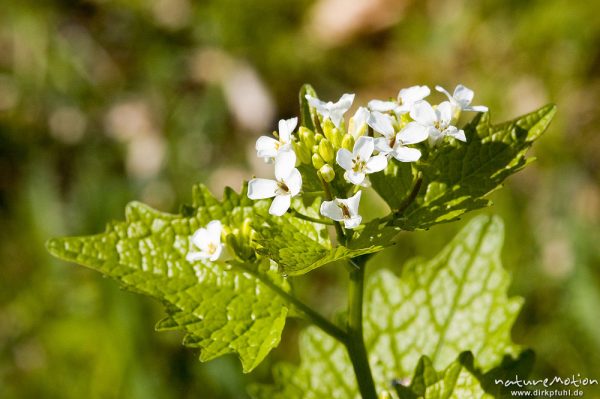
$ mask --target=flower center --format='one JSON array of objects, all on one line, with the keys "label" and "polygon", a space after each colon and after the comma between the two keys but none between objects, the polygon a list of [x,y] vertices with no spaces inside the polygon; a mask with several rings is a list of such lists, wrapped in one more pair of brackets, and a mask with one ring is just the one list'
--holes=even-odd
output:
[{"label": "flower center", "polygon": [[349,209],[346,205],[342,203],[338,203],[337,206],[341,209],[342,213],[344,219],[349,219],[351,218],[351,214]]},{"label": "flower center", "polygon": [[207,252],[211,255],[215,254],[215,253],[217,250],[217,245],[214,244],[216,243],[210,242],[207,247]]},{"label": "flower center", "polygon": [[354,172],[358,172],[362,171],[365,167],[366,166],[366,162],[361,160],[360,157],[356,157],[358,158],[353,159],[353,164],[352,169]]},{"label": "flower center", "polygon": [[444,131],[445,131],[448,126],[448,124],[441,121],[435,121],[433,125],[436,129],[443,132]]},{"label": "flower center", "polygon": [[282,181],[278,181],[277,184],[276,194],[279,195],[288,194],[290,191],[289,187]]}]

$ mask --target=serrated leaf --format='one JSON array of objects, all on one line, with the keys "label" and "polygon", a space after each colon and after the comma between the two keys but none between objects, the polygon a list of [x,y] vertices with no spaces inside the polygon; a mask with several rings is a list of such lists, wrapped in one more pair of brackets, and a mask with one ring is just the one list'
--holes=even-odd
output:
[{"label": "serrated leaf", "polygon": [[292,276],[302,275],[310,271],[333,262],[380,251],[385,248],[382,244],[364,242],[367,246],[350,248],[340,245],[332,248],[328,240],[318,240],[319,233],[317,232],[321,225],[297,219],[288,214],[280,218],[266,218],[260,226],[256,227],[257,233],[256,242],[262,246],[258,251],[262,254],[277,262],[282,272],[287,275]]},{"label": "serrated leaf", "polygon": [[387,166],[381,173],[376,173],[369,175],[369,179],[373,188],[388,204],[393,211],[400,208],[405,198],[407,198],[412,188],[414,179],[412,167],[410,163],[398,161],[391,157]]},{"label": "serrated leaf", "polygon": [[[510,341],[510,330],[522,303],[521,298],[508,298],[506,293],[510,279],[500,264],[500,254],[503,238],[503,225],[499,219],[481,216],[471,222],[435,257],[429,261],[414,260],[405,265],[400,278],[388,270],[377,271],[368,280],[365,293],[365,340],[375,381],[380,393],[392,390],[391,381],[398,379],[410,379],[421,357],[427,355],[437,370],[446,370],[463,351],[472,351],[476,358],[475,366],[483,372],[489,372],[504,362],[506,356],[516,356],[520,349]],[[295,368],[288,366],[280,370],[275,386],[254,388],[252,392],[256,398],[278,398],[359,397],[354,379],[348,377],[353,371],[343,346],[318,330],[309,329],[301,341],[302,363]],[[334,389],[349,393],[341,396],[327,396]]]},{"label": "serrated leaf", "polygon": [[[447,144],[441,145],[433,152],[430,158],[418,166],[424,177],[424,181],[416,200],[404,210],[394,224],[408,230],[426,229],[436,224],[455,220],[466,212],[488,206],[490,202],[485,196],[499,187],[506,178],[526,166],[528,162],[525,155],[530,146],[545,130],[554,116],[556,109],[555,105],[548,105],[536,111],[511,121],[491,126],[488,113],[477,115],[472,122],[465,127],[466,143]],[[396,170],[393,165],[384,172],[371,177],[375,187],[393,210],[398,208],[407,195],[408,168],[404,167]],[[388,188],[395,185],[399,186],[398,190]]]},{"label": "serrated leaf", "polygon": [[188,208],[188,216],[174,215],[160,212],[140,203],[132,203],[126,207],[126,221],[111,224],[104,233],[92,236],[51,239],[47,245],[50,252],[60,258],[78,263],[96,270],[121,282],[127,289],[154,297],[166,305],[168,317],[158,323],[157,329],[180,329],[187,333],[184,339],[184,345],[200,348],[200,361],[206,361],[228,353],[238,353],[245,373],[255,368],[274,347],[278,345],[288,310],[287,304],[254,276],[259,273],[284,289],[289,289],[286,281],[276,271],[270,271],[268,261],[242,268],[230,268],[224,264],[208,262],[188,262],[185,258],[190,246],[190,237],[195,230],[206,225],[210,220],[218,219],[231,228],[240,227],[246,217],[252,216],[255,210],[252,206],[265,207],[262,202],[252,202],[230,190],[226,190],[223,201],[216,200],[204,186],[194,188],[194,206]]},{"label": "serrated leaf", "polygon": [[409,386],[396,385],[396,390],[400,399],[416,399],[420,398],[435,399],[486,399],[493,398],[493,396],[485,392],[476,376],[466,367],[463,364],[463,358],[465,354],[452,363],[444,370],[440,372],[436,371],[430,359],[426,356],[421,357],[419,361],[413,377]]}]

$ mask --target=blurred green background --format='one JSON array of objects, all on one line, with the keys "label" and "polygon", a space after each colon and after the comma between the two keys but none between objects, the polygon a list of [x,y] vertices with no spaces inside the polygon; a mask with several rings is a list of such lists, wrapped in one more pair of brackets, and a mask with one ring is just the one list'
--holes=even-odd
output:
[{"label": "blurred green background", "polygon": [[[178,333],[154,333],[153,326],[164,312],[156,302],[124,291],[92,271],[52,259],[43,248],[48,237],[100,232],[108,220],[122,219],[125,203],[138,199],[166,211],[177,211],[178,204],[189,201],[191,184],[204,181],[218,194],[226,184],[239,189],[242,179],[266,172],[253,150],[255,138],[275,128],[277,119],[297,115],[297,92],[303,82],[311,82],[324,99],[337,99],[343,92],[356,92],[358,103],[374,97],[394,97],[399,88],[417,84],[441,84],[450,89],[460,82],[476,90],[475,103],[489,105],[495,122],[509,119],[554,101],[559,111],[549,130],[531,152],[539,161],[508,181],[504,189],[493,194],[495,206],[483,212],[500,214],[506,222],[507,237],[502,259],[514,278],[510,293],[525,296],[526,303],[513,331],[514,341],[537,351],[536,376],[577,375],[600,378],[600,111],[600,3],[591,1],[549,0],[424,1],[364,0],[148,0],[3,0],[0,9],[0,398],[245,398],[244,386],[253,381],[268,381],[272,361],[298,359],[295,337],[302,323],[290,320],[281,346],[253,373],[245,376],[233,355],[202,365],[193,350],[183,349]],[[376,257],[373,264],[400,269],[403,260],[416,255],[430,257],[459,229],[461,222],[403,236],[399,246]],[[334,283],[339,269],[332,265],[299,282],[303,294],[331,314],[344,300],[344,287]],[[585,397],[600,396],[589,388]]]}]

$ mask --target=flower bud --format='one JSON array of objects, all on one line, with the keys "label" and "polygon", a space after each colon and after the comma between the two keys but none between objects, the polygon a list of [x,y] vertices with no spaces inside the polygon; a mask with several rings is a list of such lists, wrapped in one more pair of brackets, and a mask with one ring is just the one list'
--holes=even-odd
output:
[{"label": "flower bud", "polygon": [[329,183],[330,182],[335,178],[335,172],[333,168],[328,164],[324,164],[319,170],[319,173],[325,182]]},{"label": "flower bud", "polygon": [[299,136],[302,143],[309,149],[313,147],[316,144],[315,137],[314,133],[309,129],[303,126],[302,125],[299,129]]},{"label": "flower bud", "polygon": [[244,239],[249,240],[252,232],[252,219],[248,218],[245,218],[241,228],[241,234]]},{"label": "flower bud", "polygon": [[344,135],[340,129],[336,128],[334,129],[333,130],[333,138],[332,143],[334,147],[338,149],[341,148]]},{"label": "flower bud", "polygon": [[325,137],[322,134],[318,133],[316,134],[315,135],[315,141],[317,144]]},{"label": "flower bud", "polygon": [[333,147],[330,141],[326,139],[324,139],[319,143],[318,152],[326,163],[332,163],[335,157],[335,152]]},{"label": "flower bud", "polygon": [[350,151],[353,151],[353,149],[355,141],[353,136],[349,134],[345,134],[342,140],[341,147],[346,149]]},{"label": "flower bud", "polygon": [[315,169],[319,170],[325,163],[325,162],[318,153],[314,153],[312,156],[312,163],[315,168]]},{"label": "flower bud", "polygon": [[331,120],[328,119],[322,123],[322,129],[325,136],[330,142],[334,142],[334,134],[335,126]]},{"label": "flower bud", "polygon": [[295,142],[293,145],[296,154],[301,163],[305,163],[306,164],[311,162],[311,152],[308,147],[304,144],[299,142]]}]

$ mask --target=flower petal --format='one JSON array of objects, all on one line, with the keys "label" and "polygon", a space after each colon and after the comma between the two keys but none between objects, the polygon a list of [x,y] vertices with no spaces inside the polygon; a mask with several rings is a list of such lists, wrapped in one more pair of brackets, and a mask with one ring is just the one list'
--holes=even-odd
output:
[{"label": "flower petal", "polygon": [[276,216],[281,216],[286,213],[290,206],[291,202],[291,195],[277,195],[273,200],[271,205],[269,209],[269,214]]},{"label": "flower petal", "polygon": [[288,177],[283,180],[289,189],[291,196],[295,196],[300,192],[302,184],[302,177],[298,169],[294,168]]},{"label": "flower petal", "polygon": [[420,159],[422,153],[418,149],[401,146],[397,146],[392,153],[392,156],[401,162],[414,162]]},{"label": "flower petal", "polygon": [[353,160],[354,156],[353,155],[349,150],[342,148],[343,149],[339,149],[336,155],[336,161],[343,169],[347,170],[351,170],[353,165]]},{"label": "flower petal", "polygon": [[374,111],[375,112],[371,112],[367,121],[368,125],[376,132],[380,133],[387,137],[392,137],[395,133],[393,125],[391,116],[383,113]]},{"label": "flower petal", "polygon": [[379,151],[382,154],[389,154],[392,150],[392,149],[389,144],[389,139],[384,137],[379,137],[374,139],[374,144],[375,150]]},{"label": "flower petal", "polygon": [[365,178],[366,174],[363,172],[356,172],[352,170],[349,170],[345,172],[344,176],[346,180],[355,185],[361,185],[363,182]]},{"label": "flower petal", "polygon": [[467,111],[484,112],[488,112],[488,106],[478,105],[477,106],[473,106],[465,107],[464,110]]},{"label": "flower petal", "polygon": [[393,111],[397,109],[399,105],[397,102],[393,101],[387,101],[377,100],[375,99],[368,102],[368,107],[371,111],[380,112],[388,112]]},{"label": "flower petal", "polygon": [[291,137],[293,130],[297,127],[298,117],[294,117],[286,120],[280,120],[278,126],[279,130],[278,131],[281,143],[288,143],[291,141]]},{"label": "flower petal", "polygon": [[474,92],[470,89],[461,84],[459,84],[455,89],[452,97],[460,106],[463,109],[469,105],[472,101],[474,96]]},{"label": "flower petal", "polygon": [[400,141],[404,144],[413,144],[421,142],[428,138],[428,128],[415,122],[409,122],[397,135],[397,140]]},{"label": "flower petal", "polygon": [[388,162],[387,158],[383,155],[378,155],[373,157],[372,157],[367,161],[366,166],[366,173],[373,173],[378,172],[386,168]]},{"label": "flower petal", "polygon": [[365,107],[359,107],[352,118],[350,119],[348,133],[354,137],[355,139],[364,134],[365,126],[370,113]]},{"label": "flower petal", "polygon": [[212,256],[210,256],[209,260],[213,262],[218,261],[221,256],[224,247],[223,244],[218,244],[220,245],[217,245]]},{"label": "flower petal", "polygon": [[435,112],[431,105],[426,101],[422,100],[415,103],[410,111],[410,116],[417,122],[425,126],[431,126],[437,121],[437,117]]},{"label": "flower petal", "polygon": [[450,126],[444,133],[449,136],[456,138],[456,139],[461,141],[466,142],[466,138],[465,134],[463,130],[459,130],[455,127],[454,126]]},{"label": "flower petal", "polygon": [[371,156],[374,150],[374,138],[366,136],[360,136],[356,142],[353,149],[353,154],[354,158],[360,158],[360,160],[364,161],[368,160]]},{"label": "flower petal", "polygon": [[351,216],[354,216],[358,214],[358,210],[361,197],[362,193],[362,191],[358,191],[355,195],[347,199],[348,200],[343,200],[349,208]]},{"label": "flower petal", "polygon": [[206,228],[201,228],[197,230],[196,230],[192,236],[191,241],[198,249],[205,250],[208,248],[208,244],[212,241],[211,240],[210,234]]},{"label": "flower petal", "polygon": [[336,201],[325,201],[321,204],[320,211],[321,215],[322,215],[336,221],[340,221],[343,220],[343,213],[341,209],[338,205]]},{"label": "flower petal", "polygon": [[435,88],[437,91],[442,93],[446,95],[449,101],[454,101],[454,99],[450,93],[447,90],[442,87],[438,85],[436,85]]},{"label": "flower petal", "polygon": [[296,159],[296,155],[291,149],[286,151],[280,151],[277,155],[275,161],[275,176],[277,180],[281,180],[289,176],[292,171],[295,167]]},{"label": "flower petal", "polygon": [[271,158],[277,156],[277,147],[279,143],[276,139],[266,136],[262,136],[257,139],[255,148],[257,152],[257,156],[263,158]]},{"label": "flower petal", "polygon": [[349,229],[353,229],[357,227],[361,224],[362,219],[362,215],[357,215],[347,219],[344,219],[344,224],[345,228]]},{"label": "flower petal", "polygon": [[430,94],[430,90],[429,87],[424,85],[420,86],[416,85],[411,87],[400,90],[398,97],[399,101],[404,105],[411,105],[418,101],[422,100]]},{"label": "flower petal", "polygon": [[249,181],[248,186],[248,198],[255,200],[260,199],[270,198],[276,195],[276,191],[278,187],[277,183],[275,180],[260,178],[256,178]]},{"label": "flower petal", "polygon": [[221,242],[222,225],[220,221],[221,220],[213,220],[207,224],[206,229],[208,233],[211,242]]},{"label": "flower petal", "polygon": [[451,121],[453,114],[453,108],[452,104],[448,101],[444,101],[438,105],[436,110],[438,115],[439,115],[439,120],[445,125],[449,124]]}]

